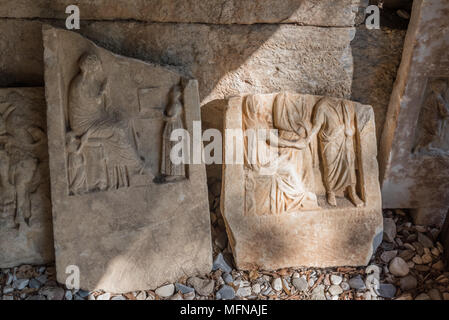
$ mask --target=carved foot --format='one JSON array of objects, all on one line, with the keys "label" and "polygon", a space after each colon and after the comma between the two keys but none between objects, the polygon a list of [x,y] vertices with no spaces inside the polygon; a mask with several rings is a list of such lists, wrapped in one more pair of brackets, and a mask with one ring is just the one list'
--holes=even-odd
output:
[{"label": "carved foot", "polygon": [[336,193],[330,192],[328,192],[327,195],[327,201],[329,205],[336,207],[337,205],[335,194]]},{"label": "carved foot", "polygon": [[363,206],[363,202],[356,194],[355,190],[352,188],[351,187],[348,191],[348,196],[350,200],[354,205],[354,206],[358,207],[362,207]]}]

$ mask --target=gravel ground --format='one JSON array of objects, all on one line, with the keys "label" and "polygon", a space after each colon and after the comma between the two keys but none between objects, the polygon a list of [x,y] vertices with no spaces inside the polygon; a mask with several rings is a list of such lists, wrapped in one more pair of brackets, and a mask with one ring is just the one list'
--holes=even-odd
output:
[{"label": "gravel ground", "polygon": [[405,210],[384,210],[384,240],[373,257],[368,267],[356,268],[346,267],[322,269],[306,268],[243,272],[232,268],[232,255],[229,248],[223,220],[219,211],[220,182],[216,181],[209,186],[214,257],[214,271],[207,275],[199,275],[195,277],[179,279],[177,283],[169,283],[155,290],[133,292],[121,295],[102,292],[71,291],[55,282],[55,265],[39,266],[23,265],[12,268],[0,270],[0,299],[7,300],[86,300],[157,300],[161,299],[178,300],[232,299],[247,300],[380,300],[388,299],[403,300],[449,300],[449,272],[445,272],[442,258],[443,246],[437,240],[439,229],[414,225]]}]

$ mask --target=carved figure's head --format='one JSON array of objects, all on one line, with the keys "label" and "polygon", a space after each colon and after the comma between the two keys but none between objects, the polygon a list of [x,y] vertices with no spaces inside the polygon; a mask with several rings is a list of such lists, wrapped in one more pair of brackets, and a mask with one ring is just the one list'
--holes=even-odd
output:
[{"label": "carved figure's head", "polygon": [[102,73],[103,70],[102,67],[101,61],[98,56],[94,54],[90,54],[86,53],[86,54],[82,55],[79,61],[79,66],[83,74],[84,73],[89,74],[89,73],[94,75],[97,74]]},{"label": "carved figure's head", "polygon": [[68,132],[66,135],[66,143],[67,151],[70,152],[76,152],[78,149],[80,145],[80,140],[76,135],[74,132]]},{"label": "carved figure's head", "polygon": [[432,91],[436,94],[441,94],[445,92],[447,88],[447,84],[446,81],[437,79],[439,80],[435,80],[431,83],[431,87]]}]

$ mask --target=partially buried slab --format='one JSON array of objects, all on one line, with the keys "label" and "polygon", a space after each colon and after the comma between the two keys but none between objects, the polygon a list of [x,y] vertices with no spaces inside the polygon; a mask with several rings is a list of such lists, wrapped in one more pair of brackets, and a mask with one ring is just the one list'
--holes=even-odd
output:
[{"label": "partially buried slab", "polygon": [[5,268],[17,266],[23,264],[45,264],[54,261],[53,237],[51,222],[51,210],[46,123],[46,110],[44,89],[40,87],[34,88],[12,88],[0,89],[0,267]]},{"label": "partially buried slab", "polygon": [[125,292],[153,288],[182,276],[210,272],[212,255],[205,165],[175,164],[170,161],[170,151],[175,142],[170,142],[170,134],[177,129],[184,129],[192,137],[194,121],[200,121],[200,112],[197,81],[188,79],[168,68],[116,55],[96,45],[76,33],[43,26],[46,93],[48,108],[48,126],[50,166],[57,276],[59,282],[64,283],[71,273],[66,273],[66,268],[71,265],[79,266],[81,288],[88,290],[101,289],[111,292]]},{"label": "partially buried slab", "polygon": [[366,265],[382,239],[382,222],[381,200],[376,155],[377,149],[373,111],[371,107],[347,100],[283,92],[276,94],[243,96],[229,99],[224,121],[225,137],[223,176],[222,208],[237,267],[241,269],[274,269],[304,266],[314,267],[355,266]]}]

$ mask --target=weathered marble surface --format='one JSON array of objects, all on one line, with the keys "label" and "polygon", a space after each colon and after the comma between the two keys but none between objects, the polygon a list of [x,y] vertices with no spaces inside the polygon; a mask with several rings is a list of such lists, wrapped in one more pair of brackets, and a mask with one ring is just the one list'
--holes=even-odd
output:
[{"label": "weathered marble surface", "polygon": [[43,87],[17,88],[0,89],[0,267],[5,268],[25,264],[45,264],[53,261],[54,257],[50,192],[46,127],[46,107]]},{"label": "weathered marble surface", "polygon": [[364,10],[369,0],[285,0],[281,1],[265,0],[210,0],[206,1],[196,0],[117,0],[113,1],[103,0],[18,0],[14,1],[0,0],[0,17],[15,18],[52,18],[65,19],[68,15],[64,12],[67,6],[73,4],[79,6],[81,19],[94,20],[130,20],[156,22],[202,23],[217,24],[243,24],[266,23],[296,23],[305,25],[338,26],[352,26],[358,21],[363,20]]},{"label": "weathered marble surface", "polygon": [[[231,153],[247,151],[250,139],[237,138],[235,144],[230,142],[231,132],[226,129],[245,130],[252,128],[282,128],[278,136],[301,143],[306,139],[311,139],[309,144],[298,156],[291,147],[279,149],[280,158],[277,172],[271,170],[277,153],[270,153],[268,145],[273,145],[273,139],[268,143],[261,138],[253,153],[249,151],[243,162],[223,164],[223,181],[221,208],[237,267],[241,269],[277,269],[285,267],[310,266],[317,267],[346,266],[366,265],[382,239],[383,224],[377,162],[376,157],[377,149],[373,111],[371,107],[347,101],[343,102],[355,109],[354,118],[348,117],[353,124],[345,129],[346,134],[354,134],[344,144],[353,157],[355,167],[349,166],[345,168],[347,153],[342,153],[338,167],[341,175],[336,175],[337,180],[329,180],[323,170],[327,163],[332,167],[332,163],[323,152],[333,146],[323,144],[321,130],[337,119],[325,121],[326,125],[317,131],[319,108],[323,111],[321,97],[288,93],[286,114],[291,114],[290,122],[277,119],[279,94],[232,97],[225,111],[224,121],[225,137],[224,159],[229,158]],[[358,199],[349,197],[349,171],[356,169],[353,183]],[[291,132],[284,132],[289,123],[293,126],[304,127],[307,134],[300,130],[301,136],[293,137]],[[334,190],[328,186],[344,186],[336,194],[336,203],[325,195]],[[248,164],[249,154],[258,154],[256,164]],[[302,166],[302,169],[294,169],[288,176],[281,173],[291,167]],[[285,164],[285,153],[292,149],[289,162]],[[254,117],[246,115],[257,105]],[[341,100],[331,98],[332,103],[340,104]],[[311,124],[313,129],[307,129]]]},{"label": "weathered marble surface", "polygon": [[[209,272],[212,264],[210,225],[205,165],[186,165],[187,177],[166,184],[159,174],[179,171],[162,170],[163,162],[161,151],[165,143],[164,108],[169,116],[168,107],[182,102],[184,125],[192,138],[193,121],[200,120],[198,84],[167,68],[116,55],[71,32],[44,26],[46,96],[48,107],[48,128],[57,276],[59,282],[64,283],[68,275],[65,271],[68,265],[78,265],[81,273],[81,287],[88,290],[101,289],[112,292],[126,292],[157,287],[167,281],[174,281],[182,276]],[[177,86],[181,88],[182,98],[172,92]],[[177,123],[172,129],[182,126]]]},{"label": "weathered marble surface", "polygon": [[436,0],[416,0],[414,4],[408,32],[406,37],[402,60],[390,101],[385,128],[383,132],[380,149],[380,162],[384,208],[409,208],[416,209],[414,216],[417,223],[441,225],[449,208],[449,67],[449,21],[447,17],[449,13],[449,2]]},{"label": "weathered marble surface", "polygon": [[[156,23],[148,24],[132,22],[86,22],[80,30],[81,34],[115,53],[163,65],[170,65],[199,80],[201,104],[247,92],[268,93],[281,89],[340,97],[350,97],[353,72],[353,64],[350,43],[355,34],[355,28],[330,28],[306,27],[291,25],[233,25],[227,26],[192,24],[171,24]],[[43,74],[42,59],[42,37],[38,32],[42,22],[17,20],[0,20],[0,27],[3,31],[0,37],[1,58],[3,69],[0,84],[15,85],[32,81]]]}]

